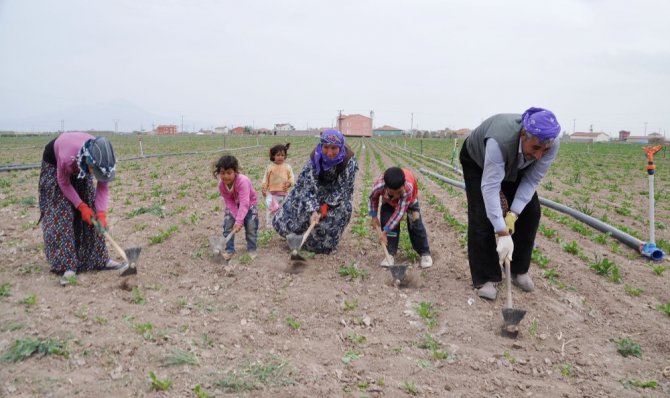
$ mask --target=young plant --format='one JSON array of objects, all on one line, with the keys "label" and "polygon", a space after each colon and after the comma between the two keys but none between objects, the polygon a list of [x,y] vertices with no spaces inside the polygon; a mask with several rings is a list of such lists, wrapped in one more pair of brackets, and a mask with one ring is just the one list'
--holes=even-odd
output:
[{"label": "young plant", "polygon": [[408,380],[404,380],[402,384],[400,385],[400,389],[406,393],[411,395],[414,396],[418,394],[418,390],[414,381]]},{"label": "young plant", "polygon": [[347,350],[343,355],[341,359],[341,361],[345,364],[349,364],[351,361],[356,360],[362,357],[362,354],[354,350]]},{"label": "young plant", "polygon": [[353,333],[351,333],[347,336],[347,340],[351,341],[352,343],[359,344],[365,343],[366,339],[366,336]]},{"label": "young plant", "polygon": [[580,246],[578,245],[576,241],[575,242],[574,240],[569,243],[563,245],[563,250],[568,253],[576,256],[580,254],[581,250]]},{"label": "young plant", "polygon": [[357,278],[364,279],[368,275],[367,271],[358,268],[355,263],[353,263],[346,267],[340,267],[338,271],[339,275],[345,277],[350,277],[352,280]]},{"label": "young plant", "polygon": [[168,377],[164,379],[159,379],[152,370],[151,372],[150,370],[149,375],[151,382],[151,388],[156,391],[166,391],[170,389],[172,385],[172,380]]},{"label": "young plant", "polygon": [[287,325],[293,329],[294,330],[296,330],[300,329],[301,325],[300,321],[292,317],[287,317],[286,320]]},{"label": "young plant", "polygon": [[656,275],[660,276],[664,275],[663,274],[667,269],[667,267],[663,265],[654,265],[656,266],[652,266],[652,270]]},{"label": "young plant", "polygon": [[202,388],[200,384],[197,384],[193,389],[193,391],[196,396],[196,398],[213,398],[214,396],[210,394],[205,390]]},{"label": "young plant", "polygon": [[628,338],[624,338],[616,341],[615,342],[617,346],[617,350],[622,356],[627,357],[631,355],[641,359],[642,351],[640,345],[632,340]]},{"label": "young plant", "polygon": [[589,265],[590,268],[596,272],[596,274],[604,276],[609,276],[613,282],[618,283],[621,281],[619,267],[612,261],[606,258],[598,260],[596,256],[596,260]]},{"label": "young plant", "polygon": [[344,303],[344,311],[352,311],[358,308],[359,302],[360,301],[356,298],[354,298],[350,301],[345,300]]},{"label": "young plant", "polygon": [[421,301],[416,309],[418,315],[423,318],[427,326],[430,328],[437,326],[437,313],[434,308],[433,303],[424,301]]},{"label": "young plant", "polygon": [[642,381],[638,379],[631,379],[629,380],[623,381],[624,386],[630,385],[636,387],[644,389],[648,388],[655,389],[659,383],[655,380]]},{"label": "young plant", "polygon": [[529,334],[534,337],[537,335],[539,328],[539,321],[538,323],[537,319],[533,319],[530,326],[529,327]]},{"label": "young plant", "polygon": [[634,297],[638,297],[645,291],[641,288],[639,288],[633,287],[629,285],[625,285],[624,288],[625,291],[629,296]]},{"label": "young plant", "polygon": [[253,260],[252,256],[248,253],[245,253],[241,255],[238,260],[240,264],[246,265],[251,263]]},{"label": "young plant", "polygon": [[568,363],[565,363],[560,365],[562,375],[567,378],[571,376],[573,367],[572,364]]},{"label": "young plant", "polygon": [[658,306],[657,309],[662,312],[669,316],[670,316],[670,301],[666,303]]},{"label": "young plant", "polygon": [[145,300],[140,291],[138,287],[134,286],[132,290],[131,295],[132,295],[131,300],[132,303],[141,305],[145,304]]},{"label": "young plant", "polygon": [[20,339],[15,341],[5,354],[0,357],[0,362],[17,362],[25,360],[34,354],[51,355],[57,355],[66,357],[70,356],[65,347],[66,343],[56,340],[47,339],[45,340],[37,338],[35,339],[28,338],[26,339]]},{"label": "young plant", "polygon": [[2,282],[4,283],[0,284],[0,297],[9,297],[11,294],[11,286],[9,282]]},{"label": "young plant", "polygon": [[170,366],[189,365],[199,365],[199,359],[195,354],[175,348],[172,352],[161,360],[161,366],[166,367]]},{"label": "young plant", "polygon": [[25,305],[28,307],[35,306],[37,302],[36,294],[32,294],[32,295],[25,297],[20,303]]}]

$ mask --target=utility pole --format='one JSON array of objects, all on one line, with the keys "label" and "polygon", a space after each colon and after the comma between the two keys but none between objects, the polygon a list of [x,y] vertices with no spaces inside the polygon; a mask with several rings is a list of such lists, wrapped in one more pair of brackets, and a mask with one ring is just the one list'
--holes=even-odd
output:
[{"label": "utility pole", "polygon": [[118,123],[119,119],[113,119],[114,125],[115,126],[114,129],[115,134],[118,134]]},{"label": "utility pole", "polygon": [[338,111],[337,128],[340,132],[342,132],[342,128],[341,124],[342,120],[342,114],[343,110],[341,109],[339,110]]},{"label": "utility pole", "polygon": [[181,115],[181,131],[183,134],[184,130],[184,117],[185,116]]},{"label": "utility pole", "polygon": [[414,135],[413,126],[413,111],[411,114],[410,134],[413,138]]},{"label": "utility pole", "polygon": [[647,134],[647,124],[649,123],[645,122],[644,123],[644,127],[645,125],[644,132],[644,136],[648,135]]},{"label": "utility pole", "polygon": [[573,119],[573,134],[575,134],[576,119]]},{"label": "utility pole", "polygon": [[64,133],[64,119],[61,119],[60,122],[61,126],[60,131],[62,133]]}]

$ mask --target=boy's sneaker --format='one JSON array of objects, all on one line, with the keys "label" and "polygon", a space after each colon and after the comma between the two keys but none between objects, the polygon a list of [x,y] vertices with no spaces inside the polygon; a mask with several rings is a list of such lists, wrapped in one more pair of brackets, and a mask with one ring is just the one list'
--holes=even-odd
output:
[{"label": "boy's sneaker", "polygon": [[73,279],[74,277],[76,281],[76,275],[75,271],[69,270],[67,270],[62,276],[60,280],[60,285],[63,286],[69,285]]},{"label": "boy's sneaker", "polygon": [[477,292],[478,296],[489,300],[495,300],[497,296],[497,291],[496,284],[493,282],[489,281],[477,289]]},{"label": "boy's sneaker", "polygon": [[228,261],[234,256],[234,252],[226,252],[222,254],[223,259],[227,261]]},{"label": "boy's sneaker", "polygon": [[423,255],[425,256],[421,256],[421,262],[420,264],[421,268],[429,268],[433,265],[433,261],[431,255]]},{"label": "boy's sneaker", "polygon": [[394,265],[394,258],[390,256],[389,255],[390,262],[386,259],[388,258],[384,258],[380,264],[381,267],[390,267]]}]

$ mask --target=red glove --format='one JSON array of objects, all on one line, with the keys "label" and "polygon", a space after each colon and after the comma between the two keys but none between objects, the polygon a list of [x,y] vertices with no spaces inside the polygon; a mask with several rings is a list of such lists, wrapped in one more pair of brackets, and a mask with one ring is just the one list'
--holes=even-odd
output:
[{"label": "red glove", "polygon": [[90,225],[92,225],[92,218],[94,218],[94,214],[90,207],[84,202],[83,202],[76,208],[80,211],[82,218],[83,221]]},{"label": "red glove", "polygon": [[326,217],[328,212],[328,208],[329,208],[327,203],[321,204],[319,212],[321,213],[321,220],[322,220]]},{"label": "red glove", "polygon": [[104,211],[98,211],[96,214],[97,220],[98,220],[103,231],[107,231],[108,229],[108,225],[106,219],[106,212]]}]

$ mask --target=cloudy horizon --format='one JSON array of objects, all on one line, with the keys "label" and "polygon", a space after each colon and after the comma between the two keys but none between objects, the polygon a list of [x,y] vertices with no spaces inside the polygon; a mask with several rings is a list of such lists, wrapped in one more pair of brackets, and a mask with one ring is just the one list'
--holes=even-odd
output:
[{"label": "cloudy horizon", "polygon": [[637,135],[655,132],[665,134],[670,125],[667,92],[670,87],[670,3],[663,0],[622,1],[580,0],[537,2],[528,0],[422,1],[252,1],[176,0],[166,1],[0,0],[0,130],[27,130],[90,129],[128,131],[151,128],[153,124],[180,124],[183,116],[185,130],[238,125],[271,128],[276,123],[290,123],[297,128],[332,126],[339,110],[347,114],[375,114],[375,126],[390,125],[404,129],[474,128],[490,114],[520,112],[533,105],[554,110],[565,132],[599,130],[614,136],[622,129]]}]

